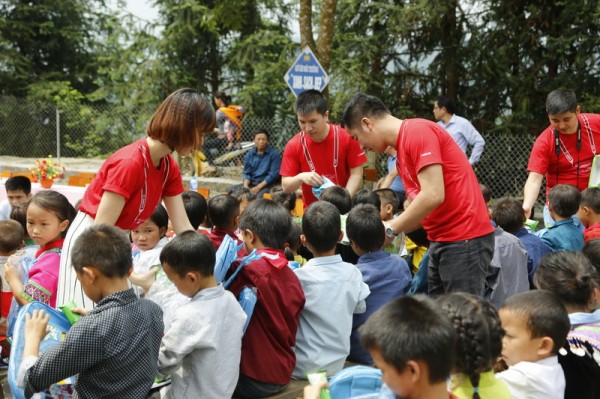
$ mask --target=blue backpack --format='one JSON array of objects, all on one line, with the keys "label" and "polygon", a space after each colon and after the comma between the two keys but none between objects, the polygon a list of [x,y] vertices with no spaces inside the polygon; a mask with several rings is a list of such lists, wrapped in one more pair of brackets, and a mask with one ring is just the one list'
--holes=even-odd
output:
[{"label": "blue backpack", "polygon": [[26,314],[32,314],[34,310],[43,310],[50,318],[48,324],[48,328],[49,332],[40,344],[40,354],[45,352],[63,340],[63,336],[70,329],[71,324],[63,313],[51,307],[40,302],[35,301],[27,304],[22,307],[15,319],[14,324],[14,332],[12,337],[12,341],[8,372],[8,380],[14,399],[25,399],[24,390],[17,386],[18,371],[22,360],[25,341],[24,337],[25,317]]},{"label": "blue backpack", "polygon": [[365,399],[369,398],[386,399],[393,399],[395,396],[392,391],[383,384],[381,370],[367,366],[358,365],[349,367],[343,369],[333,376],[329,382],[331,399]]},{"label": "blue backpack", "polygon": [[[224,288],[227,289],[244,266],[253,261],[262,257],[255,250],[250,254],[240,259],[236,257],[243,244],[237,244],[230,235],[226,235],[223,240],[216,253],[216,259],[214,273],[217,282],[223,283]],[[246,286],[241,291],[238,298],[238,302],[247,316],[243,331],[244,333],[249,323],[255,306],[257,301],[257,288]],[[237,260],[240,262],[233,274],[225,281],[225,278],[232,263]]]}]

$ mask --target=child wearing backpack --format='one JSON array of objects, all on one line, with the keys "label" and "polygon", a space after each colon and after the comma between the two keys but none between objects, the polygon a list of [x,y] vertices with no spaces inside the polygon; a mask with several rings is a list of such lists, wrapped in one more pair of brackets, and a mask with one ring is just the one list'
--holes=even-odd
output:
[{"label": "child wearing backpack", "polygon": [[[290,213],[283,207],[268,199],[257,199],[248,205],[241,217],[239,226],[243,236],[245,251],[250,254],[255,250],[260,257],[243,267],[228,288],[237,298],[244,287],[256,288],[258,299],[243,339],[239,379],[233,397],[250,398],[260,398],[274,394],[284,389],[290,381],[296,360],[293,348],[295,344],[300,312],[304,306],[305,298],[299,280],[288,266],[288,261],[283,251],[292,223]],[[237,268],[234,262],[232,270]]]}]

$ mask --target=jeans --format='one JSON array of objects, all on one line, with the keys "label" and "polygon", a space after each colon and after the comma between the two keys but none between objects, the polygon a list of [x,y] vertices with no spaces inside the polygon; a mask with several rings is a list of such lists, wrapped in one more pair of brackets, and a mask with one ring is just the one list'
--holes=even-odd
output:
[{"label": "jeans", "polygon": [[450,292],[460,291],[470,293],[482,297],[484,292],[486,277],[494,251],[494,232],[484,236],[463,241],[449,242],[432,242],[429,247],[430,257],[428,268],[428,292],[430,296],[435,296]]}]

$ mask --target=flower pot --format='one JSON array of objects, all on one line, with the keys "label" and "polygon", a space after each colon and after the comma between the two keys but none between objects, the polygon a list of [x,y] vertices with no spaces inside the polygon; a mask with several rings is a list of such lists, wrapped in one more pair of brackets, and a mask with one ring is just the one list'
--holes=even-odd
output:
[{"label": "flower pot", "polygon": [[40,181],[40,185],[44,188],[48,189],[52,187],[53,183],[53,179],[41,179]]}]

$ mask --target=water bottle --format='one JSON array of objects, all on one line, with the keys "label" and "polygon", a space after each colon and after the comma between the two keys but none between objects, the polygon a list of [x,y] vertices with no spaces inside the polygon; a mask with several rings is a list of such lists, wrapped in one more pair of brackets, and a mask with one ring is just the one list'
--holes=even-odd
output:
[{"label": "water bottle", "polygon": [[197,179],[195,175],[193,175],[190,180],[189,184],[189,188],[192,192],[193,191],[197,192],[198,187],[198,183]]}]

